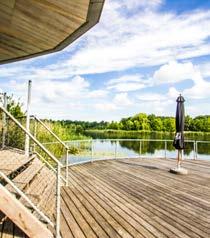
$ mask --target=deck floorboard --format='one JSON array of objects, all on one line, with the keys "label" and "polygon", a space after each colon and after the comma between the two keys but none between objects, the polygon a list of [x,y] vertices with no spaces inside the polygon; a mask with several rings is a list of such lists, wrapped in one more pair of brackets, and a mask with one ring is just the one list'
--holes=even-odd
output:
[{"label": "deck floorboard", "polygon": [[89,238],[105,238],[109,237],[136,238],[210,238],[210,162],[206,161],[200,161],[186,160],[183,164],[189,171],[189,175],[183,176],[168,173],[169,169],[174,167],[176,164],[175,160],[169,159],[152,159],[141,158],[137,159],[126,159],[101,161],[73,166],[69,168],[69,187],[62,187],[61,226],[61,234],[63,238],[67,237],[80,238],[84,237]]}]

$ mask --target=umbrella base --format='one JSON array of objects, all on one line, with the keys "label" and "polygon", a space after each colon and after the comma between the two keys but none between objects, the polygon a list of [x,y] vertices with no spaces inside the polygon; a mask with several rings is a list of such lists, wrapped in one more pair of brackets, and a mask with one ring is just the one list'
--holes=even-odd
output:
[{"label": "umbrella base", "polygon": [[187,175],[188,174],[188,170],[184,168],[178,167],[180,168],[177,167],[175,168],[170,169],[169,173],[170,172],[176,174],[183,175]]}]

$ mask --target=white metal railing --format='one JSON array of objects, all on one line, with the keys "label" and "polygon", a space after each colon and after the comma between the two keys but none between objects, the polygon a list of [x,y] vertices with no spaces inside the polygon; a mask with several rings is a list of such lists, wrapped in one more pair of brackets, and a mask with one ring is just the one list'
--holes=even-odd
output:
[{"label": "white metal railing", "polygon": [[[31,115],[30,118],[33,118],[35,121],[35,126],[34,135],[36,138],[36,132],[37,134],[36,129],[37,127],[36,122],[41,124],[41,126],[43,126],[56,140],[56,142],[63,146],[65,150],[65,178],[66,186],[68,186],[68,162],[69,152],[69,148],[55,133],[40,119],[36,116],[35,115]],[[33,148],[35,153],[37,152],[36,149],[35,145],[34,144],[34,148]],[[46,145],[48,143],[41,143]],[[41,156],[40,153],[39,156]]]},{"label": "white metal railing", "polygon": [[42,218],[46,222],[54,227],[55,227],[56,233],[56,238],[60,238],[60,197],[61,177],[61,169],[63,166],[61,162],[49,151],[45,148],[45,146],[41,143],[27,130],[26,130],[24,126],[20,124],[20,122],[9,113],[4,107],[5,106],[0,105],[0,110],[2,110],[4,114],[14,122],[36,145],[42,149],[56,165],[56,212],[55,217],[56,215],[56,221],[55,223],[49,220],[43,213],[37,207],[20,189],[6,176],[6,179],[4,175],[5,174],[0,173],[0,174],[16,191],[21,197],[22,195],[24,199],[29,202],[29,203],[37,212]]},{"label": "white metal railing", "polygon": [[[83,143],[83,147],[85,147],[85,143],[87,145],[88,149],[83,148],[85,149],[83,150],[87,150],[83,161],[75,162],[73,161],[69,162],[69,165],[81,164],[81,163],[94,161],[100,159],[109,159],[102,155],[97,157],[96,152],[97,154],[97,150],[94,145],[99,141],[105,142],[109,142],[108,141],[113,143],[111,154],[109,158],[110,159],[114,159],[123,158],[119,156],[119,148],[120,142],[133,142],[138,143],[139,141],[139,150],[137,158],[138,157],[145,157],[143,152],[143,148],[145,148],[144,143],[157,142],[163,143],[163,149],[164,155],[161,157],[167,158],[168,152],[173,150],[168,150],[168,146],[170,142],[172,146],[173,140],[171,139],[98,139],[96,140],[80,140],[68,141],[64,141],[64,143],[68,145],[71,152],[71,148],[79,148]],[[209,143],[210,145],[210,141],[185,140],[185,144],[191,144],[190,148],[189,148],[192,153],[192,159],[198,159],[198,151],[199,147],[198,145],[202,143]],[[53,144],[57,143],[56,140],[55,142],[45,143],[46,144]],[[186,152],[187,148],[183,151]],[[71,157],[71,159],[73,155],[74,157],[73,152]],[[127,150],[133,150],[131,149],[127,148],[129,149]]]}]

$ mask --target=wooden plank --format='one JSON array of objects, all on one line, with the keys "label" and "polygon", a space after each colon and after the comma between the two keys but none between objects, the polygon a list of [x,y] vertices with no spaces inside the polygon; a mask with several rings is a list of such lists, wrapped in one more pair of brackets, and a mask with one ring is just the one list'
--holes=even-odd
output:
[{"label": "wooden plank", "polygon": [[5,175],[10,176],[8,175],[15,171],[26,165],[28,163],[33,160],[34,157],[31,157],[27,158],[26,156],[15,154],[14,153],[10,155],[10,153],[3,157],[0,157],[0,169]]},{"label": "wooden plank", "polygon": [[[106,231],[107,225],[100,218],[101,214],[105,220],[110,223],[110,217],[106,215],[107,213],[134,237],[138,237],[134,232],[133,228],[137,229],[142,236],[149,237],[147,233],[141,233],[144,228],[150,231],[152,235],[167,237],[191,238],[210,237],[210,200],[209,193],[210,189],[208,168],[210,163],[187,161],[184,162],[188,168],[193,172],[188,176],[183,177],[171,175],[167,170],[174,164],[175,160],[164,160],[156,159],[152,160],[140,159],[132,159],[134,160],[108,161],[101,161],[90,164],[77,165],[70,168],[69,177],[69,182],[70,186],[62,192],[62,196],[65,193],[66,198],[70,205],[75,204],[73,213],[76,214],[77,209],[81,214],[81,208],[91,212],[83,218],[86,220],[93,218],[100,221],[99,223]],[[90,208],[90,204],[94,204],[94,208],[100,213],[96,215]],[[111,222],[111,226],[116,230],[116,223]],[[78,218],[76,223],[80,224],[83,221]],[[137,225],[144,225],[142,230]],[[151,229],[157,229],[159,234]],[[156,166],[159,169],[151,169]],[[86,228],[82,230],[87,232]],[[80,204],[76,204],[79,200]]]},{"label": "wooden plank", "polygon": [[85,238],[85,236],[79,225],[75,220],[73,216],[69,211],[68,207],[66,207],[66,204],[62,198],[61,200],[62,212],[64,216],[67,223],[71,230],[71,232],[73,235],[73,237],[78,238]]},{"label": "wooden plank", "polygon": [[[180,204],[179,209],[180,210],[177,210],[178,211],[181,211],[183,206],[183,202],[182,200],[178,200],[178,202],[177,204],[175,203],[173,203],[175,204],[171,203],[172,206],[170,208],[172,213],[173,211],[174,209],[175,212],[176,210],[177,209],[175,208],[175,211],[174,208],[174,206],[176,206],[178,204],[179,204]],[[172,196],[170,200],[166,197],[165,203],[164,206],[168,206],[166,205],[171,202],[169,201],[174,198]],[[189,211],[190,213],[192,209],[192,207],[190,207],[186,210],[186,214],[184,215],[188,215]],[[149,195],[154,197],[154,201],[155,199],[154,194],[158,193],[156,192],[158,191],[155,191]],[[203,223],[205,224],[208,220],[206,216],[205,219],[202,221],[200,222]],[[193,214],[191,215],[198,215],[197,212],[197,211]],[[146,193],[145,198],[147,198],[148,194],[147,195]],[[201,220],[200,218],[199,220],[198,223]],[[141,194],[142,196],[142,192],[141,190]],[[160,204],[162,204],[161,202]],[[201,218],[203,217],[199,217]],[[158,210],[158,207],[157,208]]]},{"label": "wooden plank", "polygon": [[[125,229],[134,237],[156,237],[151,233],[144,227],[149,227],[149,224],[147,224],[142,220],[139,219],[138,222],[134,219],[132,218],[136,216],[130,211],[128,212],[131,214],[125,213],[123,209],[125,205],[121,203],[119,209],[118,209],[116,204],[110,202],[110,198],[106,199],[104,195],[101,192],[101,196],[96,192],[99,192],[94,190],[96,193],[95,194],[87,190],[88,186],[87,182],[82,187],[80,183],[77,182],[80,180],[76,180],[76,182],[75,186],[84,188],[85,190],[89,192],[94,200],[104,208],[111,216],[115,218],[115,220],[119,222],[123,229]],[[75,180],[75,178],[71,177],[71,180],[74,184]],[[84,196],[89,200],[88,194]],[[163,234],[159,234],[159,237],[165,237],[161,235]],[[154,231],[158,234],[158,230]],[[99,198],[97,196],[97,195],[101,197]]]},{"label": "wooden plank", "polygon": [[[164,233],[159,233],[159,230],[164,230],[164,227],[160,227],[156,222],[151,221],[151,217],[153,217],[153,215],[149,214],[150,215],[146,216],[143,214],[139,215],[138,209],[134,210],[130,209],[131,207],[128,201],[118,202],[119,197],[118,196],[116,200],[113,194],[107,196],[107,194],[109,194],[104,191],[105,190],[104,186],[99,190],[100,185],[98,184],[97,183],[97,188],[95,191],[96,194],[101,194],[101,198],[107,202],[111,203],[110,210],[113,206],[113,209],[118,211],[118,213],[128,221],[136,228],[138,228],[139,233],[142,233],[144,236],[149,237],[153,236],[153,234],[157,235],[157,237],[164,237]],[[167,231],[165,233],[171,237],[174,237],[174,234]],[[83,186],[82,187],[86,189],[88,187],[88,183]],[[90,187],[93,188],[96,181],[94,181],[94,184],[91,183]],[[149,235],[148,231],[152,232]],[[158,229],[154,228],[158,226]],[[119,208],[121,209],[117,209],[117,206]],[[125,207],[124,203],[125,204],[127,205]],[[82,181],[83,179],[79,180]],[[134,219],[134,220],[131,219],[135,218]]]},{"label": "wooden plank", "polygon": [[[98,237],[104,238],[108,238],[109,236],[107,234],[100,225],[99,222],[101,221],[98,219],[96,220],[91,214],[88,210],[80,201],[74,193],[69,188],[63,188],[62,191],[62,197],[65,192],[68,196],[68,197],[72,199],[72,201],[76,207],[79,213],[80,212],[84,218],[88,223],[93,231],[98,235]],[[61,206],[61,210],[63,209]]]},{"label": "wooden plank", "polygon": [[31,238],[50,237],[48,238],[53,237],[52,233],[27,210],[17,199],[13,196],[0,184],[0,210],[5,214],[19,227]]},{"label": "wooden plank", "polygon": [[61,210],[61,234],[62,238],[73,238],[72,232],[71,231],[66,221],[65,217],[62,212]]},{"label": "wooden plank", "polygon": [[0,63],[5,63],[9,61],[15,61],[57,51],[62,49],[78,38],[98,22],[103,6],[104,0],[97,1],[83,0],[77,0],[73,1],[65,0],[32,0],[28,1],[22,0],[2,0],[0,3],[0,7],[1,11],[0,18],[3,26],[0,27],[0,31],[1,39],[8,39],[0,41],[0,47],[1,51],[0,58]]},{"label": "wooden plank", "polygon": [[80,226],[82,230],[86,237],[96,238],[97,237],[91,228],[88,223],[82,215],[77,209],[76,207],[69,197],[64,191],[62,194],[62,198],[66,206],[66,210],[67,209],[71,212],[78,224],[80,224]]},{"label": "wooden plank", "polygon": [[[13,179],[13,183],[15,183],[17,187],[21,190],[25,190],[23,189],[26,188],[33,179],[39,172],[43,167],[44,166],[41,161],[40,162],[37,158],[33,160],[29,167]],[[6,185],[6,188],[11,192],[15,192],[11,185]]]},{"label": "wooden plank", "polygon": [[[84,198],[80,192],[80,191],[77,190],[77,191],[75,194],[81,203],[83,204],[94,219],[100,221],[100,225],[103,229],[108,235],[110,237],[114,237],[119,238],[120,236],[117,232],[112,226],[111,224],[114,222],[108,214],[100,207],[96,206],[95,202],[90,202],[89,200],[85,199]],[[110,218],[111,220],[111,221],[107,219]],[[67,214],[69,214],[68,212]]]}]

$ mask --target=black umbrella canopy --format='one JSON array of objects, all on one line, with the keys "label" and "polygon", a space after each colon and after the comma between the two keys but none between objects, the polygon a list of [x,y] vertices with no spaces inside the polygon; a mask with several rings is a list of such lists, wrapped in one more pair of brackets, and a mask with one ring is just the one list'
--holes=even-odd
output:
[{"label": "black umbrella canopy", "polygon": [[176,102],[177,102],[176,115],[176,136],[175,136],[173,144],[176,149],[180,150],[184,149],[184,122],[185,118],[184,101],[185,101],[184,97],[180,95],[177,99]]},{"label": "black umbrella canopy", "polygon": [[184,104],[185,100],[183,96],[180,94],[181,95],[177,98],[176,103],[177,101],[176,117],[176,130],[177,134],[178,132],[183,133],[184,131],[184,127],[185,115]]}]

